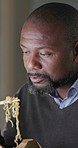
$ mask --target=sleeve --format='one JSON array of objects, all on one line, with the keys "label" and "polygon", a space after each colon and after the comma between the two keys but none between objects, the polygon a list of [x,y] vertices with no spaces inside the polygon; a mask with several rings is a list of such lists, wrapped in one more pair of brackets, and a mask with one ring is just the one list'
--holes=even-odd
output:
[{"label": "sleeve", "polygon": [[3,137],[2,136],[1,134],[0,137],[0,146],[5,147],[5,142]]},{"label": "sleeve", "polygon": [[[3,131],[2,130],[2,135],[4,138],[5,143],[6,147],[7,148],[12,148],[16,146],[15,142],[14,141],[16,134],[16,129],[14,123],[12,128],[12,124],[9,122],[7,123],[6,124]],[[14,122],[14,121],[13,120],[13,122]]]}]

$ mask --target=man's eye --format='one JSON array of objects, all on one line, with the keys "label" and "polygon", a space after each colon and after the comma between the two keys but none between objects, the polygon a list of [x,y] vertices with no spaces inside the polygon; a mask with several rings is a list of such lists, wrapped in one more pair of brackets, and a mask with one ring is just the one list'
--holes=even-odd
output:
[{"label": "man's eye", "polygon": [[28,55],[30,54],[30,51],[23,51],[23,54]]},{"label": "man's eye", "polygon": [[50,53],[40,53],[41,56],[47,57],[51,55]]}]

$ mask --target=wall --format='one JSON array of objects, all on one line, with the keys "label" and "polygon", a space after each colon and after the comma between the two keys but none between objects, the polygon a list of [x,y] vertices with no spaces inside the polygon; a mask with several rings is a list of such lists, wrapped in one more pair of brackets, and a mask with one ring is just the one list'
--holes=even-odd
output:
[{"label": "wall", "polygon": [[71,5],[78,9],[78,0],[30,0],[30,3],[31,11],[35,8],[36,8],[45,3],[53,2],[57,2],[66,3]]},{"label": "wall", "polygon": [[[20,32],[21,28],[26,16],[28,15],[29,9],[29,0],[28,1],[24,0],[21,3],[21,0],[0,0],[0,36],[0,100],[4,100],[8,95],[13,96],[14,94],[17,90],[21,84],[23,84],[26,80],[25,75],[25,71],[23,66],[22,57],[22,56],[19,44],[20,40]],[[4,117],[3,106],[0,106],[0,128],[3,128],[4,124]]]}]

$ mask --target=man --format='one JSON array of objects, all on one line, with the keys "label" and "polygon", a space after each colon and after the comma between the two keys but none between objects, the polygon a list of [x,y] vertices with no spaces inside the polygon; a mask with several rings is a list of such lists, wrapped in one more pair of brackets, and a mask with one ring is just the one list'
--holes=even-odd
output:
[{"label": "man", "polygon": [[[38,8],[29,15],[24,24],[22,28],[20,42],[20,46],[22,50],[23,54],[23,59],[28,78],[28,84],[26,84],[18,91],[16,95],[20,100],[20,114],[19,118],[20,124],[20,128],[22,139],[30,138],[34,139],[39,142],[42,148],[78,148],[78,11],[73,7],[66,4],[58,3],[48,3]],[[15,127],[12,128],[10,123],[8,123],[4,131],[3,135],[8,148],[13,147],[14,139],[16,133],[15,131]]]}]

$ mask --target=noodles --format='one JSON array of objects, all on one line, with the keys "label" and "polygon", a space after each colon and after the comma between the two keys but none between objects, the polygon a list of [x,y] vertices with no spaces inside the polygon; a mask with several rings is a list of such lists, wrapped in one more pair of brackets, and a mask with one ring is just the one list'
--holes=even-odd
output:
[{"label": "noodles", "polygon": [[1,101],[0,100],[0,105],[4,105],[3,110],[4,108],[5,114],[5,120],[6,122],[10,121],[13,128],[14,124],[13,126],[13,121],[11,120],[11,116],[16,119],[16,126],[17,134],[16,134],[14,142],[15,142],[17,146],[18,144],[18,139],[21,140],[22,139],[21,136],[19,126],[19,117],[18,119],[19,115],[19,107],[20,109],[19,103],[20,99],[19,101],[18,97],[13,97],[7,96],[5,100]]}]

